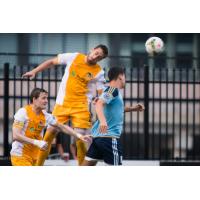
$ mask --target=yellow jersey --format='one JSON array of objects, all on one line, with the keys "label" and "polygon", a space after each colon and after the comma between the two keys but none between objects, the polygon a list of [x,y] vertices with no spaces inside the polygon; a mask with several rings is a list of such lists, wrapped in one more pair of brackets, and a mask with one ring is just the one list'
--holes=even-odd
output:
[{"label": "yellow jersey", "polygon": [[79,53],[67,53],[63,54],[59,54],[58,56],[58,60],[59,64],[63,64],[66,65],[65,71],[60,85],[56,101],[56,104],[64,106],[68,106],[74,103],[74,104],[79,102],[90,103],[92,99],[94,92],[94,88],[97,90],[103,89],[104,87],[105,80],[104,76],[104,72],[98,64],[92,65],[88,65],[86,62],[86,55]]},{"label": "yellow jersey", "polygon": [[[42,140],[43,136],[43,132],[44,128],[50,124],[55,124],[56,122],[55,118],[50,114],[45,111],[41,111],[41,112],[38,116],[32,109],[32,105],[27,105],[24,107],[19,109],[14,116],[14,120],[13,127],[19,128],[22,129],[21,134],[32,139]],[[12,144],[11,155],[14,156],[29,156],[34,159],[37,159],[37,156],[39,149],[37,146],[30,144],[26,144],[18,141],[14,141]]]}]

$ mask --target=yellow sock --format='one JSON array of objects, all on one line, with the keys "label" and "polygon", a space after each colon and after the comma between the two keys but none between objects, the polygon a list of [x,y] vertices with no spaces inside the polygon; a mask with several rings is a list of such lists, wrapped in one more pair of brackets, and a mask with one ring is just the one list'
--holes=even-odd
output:
[{"label": "yellow sock", "polygon": [[51,145],[53,140],[56,135],[57,134],[55,134],[51,132],[47,131],[45,134],[44,141],[47,141],[48,143],[48,149],[46,151],[40,150],[38,156],[37,163],[36,161],[36,166],[40,166],[44,165],[44,163],[46,159],[49,154],[51,149]]},{"label": "yellow sock", "polygon": [[81,165],[84,160],[85,156],[87,151],[86,144],[79,139],[76,141],[77,151],[78,166],[79,165]]}]

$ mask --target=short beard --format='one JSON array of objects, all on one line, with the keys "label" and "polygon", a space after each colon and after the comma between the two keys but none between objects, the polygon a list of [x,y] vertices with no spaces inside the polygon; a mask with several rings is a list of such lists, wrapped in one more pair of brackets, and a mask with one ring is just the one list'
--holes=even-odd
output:
[{"label": "short beard", "polygon": [[90,65],[95,65],[96,63],[97,62],[89,61],[88,58],[86,58],[86,62]]}]

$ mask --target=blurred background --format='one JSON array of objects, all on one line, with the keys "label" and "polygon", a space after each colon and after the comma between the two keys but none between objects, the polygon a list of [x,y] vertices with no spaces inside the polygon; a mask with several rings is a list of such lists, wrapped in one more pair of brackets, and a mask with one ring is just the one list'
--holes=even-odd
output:
[{"label": "blurred background", "polygon": [[[121,66],[125,67],[127,80],[126,88],[122,91],[125,103],[125,105],[132,105],[138,102],[144,103],[146,109],[144,113],[126,113],[124,119],[124,127],[121,140],[123,148],[124,159],[131,160],[155,160],[159,161],[180,160],[200,161],[200,68],[199,64],[200,58],[200,34],[184,33],[164,33],[160,34],[140,33],[132,33],[122,34],[118,33],[92,34],[83,33],[57,34],[38,33],[28,34],[13,34],[0,34],[0,141],[0,156],[4,159],[8,158],[12,140],[12,136],[11,131],[14,113],[21,107],[29,102],[28,97],[31,90],[35,87],[42,87],[49,92],[49,100],[48,111],[51,112],[55,103],[55,99],[65,66],[50,69],[38,74],[35,80],[31,81],[21,79],[21,75],[25,72],[35,67],[42,62],[60,53],[71,52],[81,52],[86,54],[94,47],[99,44],[104,44],[108,46],[109,50],[109,57],[100,63],[106,72],[111,66]],[[152,36],[158,36],[165,42],[165,51],[161,54],[155,57],[148,56],[145,50],[145,41]],[[70,153],[70,158],[73,158],[70,149],[71,139],[67,136],[62,135],[59,140],[63,147],[64,151]],[[58,150],[55,143],[52,150],[52,154],[56,154]],[[94,122],[96,117],[92,107],[91,107]]]}]

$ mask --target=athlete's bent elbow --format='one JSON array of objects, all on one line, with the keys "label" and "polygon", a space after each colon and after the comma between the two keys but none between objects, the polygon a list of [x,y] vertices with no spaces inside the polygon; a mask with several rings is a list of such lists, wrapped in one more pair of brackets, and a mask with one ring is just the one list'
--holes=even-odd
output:
[{"label": "athlete's bent elbow", "polygon": [[15,132],[13,132],[13,141],[18,141],[19,139],[19,137],[17,133]]},{"label": "athlete's bent elbow", "polygon": [[51,65],[58,65],[58,58],[56,57],[53,58],[48,61],[50,61]]}]

